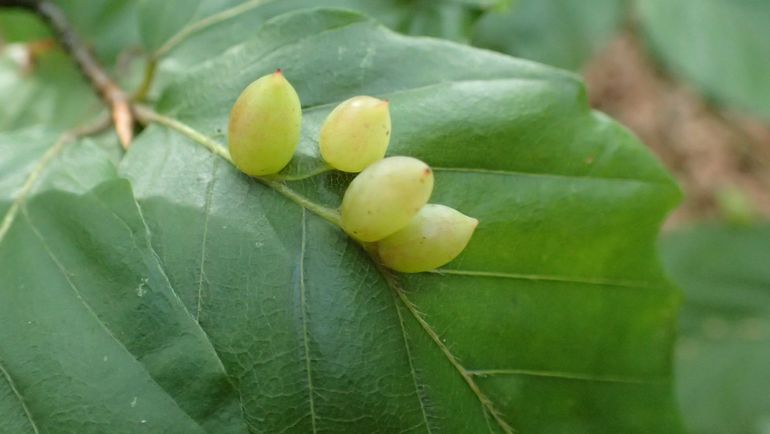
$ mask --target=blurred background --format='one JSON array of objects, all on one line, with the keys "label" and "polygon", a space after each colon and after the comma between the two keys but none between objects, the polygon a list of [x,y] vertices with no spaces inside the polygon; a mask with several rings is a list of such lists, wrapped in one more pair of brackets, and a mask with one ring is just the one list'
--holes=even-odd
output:
[{"label": "blurred background", "polygon": [[[661,256],[671,278],[684,292],[676,360],[677,393],[687,428],[697,434],[770,434],[770,235],[770,0],[281,0],[276,11],[312,6],[334,6],[358,9],[400,32],[446,38],[571,70],[584,77],[591,105],[619,120],[638,135],[677,178],[685,194],[683,203],[667,220],[659,243]],[[100,106],[97,99],[82,98],[84,83],[68,62],[55,48],[44,25],[22,12],[0,10],[0,131],[42,121],[66,127]],[[125,83],[136,83],[143,65],[135,64],[141,53],[124,48],[122,33],[137,31],[135,26],[127,26],[125,16],[134,10],[136,1],[110,2],[74,0],[61,3],[64,9],[87,6],[92,15],[78,27],[82,33],[110,28],[116,37],[93,42],[95,51],[103,58],[117,59],[115,75]],[[28,79],[20,82],[17,76],[26,74]]]}]

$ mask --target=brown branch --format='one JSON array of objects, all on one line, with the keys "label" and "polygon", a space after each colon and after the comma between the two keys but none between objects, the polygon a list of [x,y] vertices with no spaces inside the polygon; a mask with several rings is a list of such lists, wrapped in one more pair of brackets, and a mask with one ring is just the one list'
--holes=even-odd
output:
[{"label": "brown branch", "polygon": [[124,148],[128,148],[133,136],[134,117],[131,108],[130,99],[110,77],[85,44],[74,31],[66,17],[59,7],[50,0],[0,0],[0,6],[20,7],[31,10],[47,21],[56,35],[58,41],[74,60],[84,75],[99,94],[105,103],[110,109],[114,126],[119,139]]},{"label": "brown branch", "polygon": [[25,9],[34,10],[37,4],[37,0],[0,0],[0,7],[8,7],[21,8]]}]

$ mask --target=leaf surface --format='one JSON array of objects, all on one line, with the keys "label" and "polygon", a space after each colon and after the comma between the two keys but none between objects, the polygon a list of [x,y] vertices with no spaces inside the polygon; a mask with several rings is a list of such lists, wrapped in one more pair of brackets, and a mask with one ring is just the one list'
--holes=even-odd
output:
[{"label": "leaf surface", "polygon": [[467,41],[472,31],[472,26],[484,11],[507,4],[510,0],[369,0],[364,2],[355,0],[231,0],[227,1],[211,0],[198,0],[194,2],[183,2],[185,6],[182,12],[173,7],[173,3],[161,0],[143,0],[139,15],[145,48],[159,57],[170,57],[174,60],[162,66],[167,70],[176,71],[197,63],[253,36],[253,31],[269,19],[286,12],[323,7],[354,10],[374,17],[388,27],[409,34],[434,36],[460,41]]},{"label": "leaf surface", "polygon": [[[167,86],[157,106],[169,120],[142,133],[120,168],[134,186],[154,246],[173,288],[204,330],[239,391],[247,423],[254,431],[391,432],[499,432],[511,426],[520,432],[679,432],[670,393],[670,348],[678,297],[663,277],[655,256],[655,237],[661,220],[678,199],[678,190],[664,170],[626,130],[588,108],[583,87],[572,75],[539,65],[438,40],[403,37],[357,15],[338,11],[308,11],[277,17],[249,39],[200,64]],[[434,199],[480,219],[479,229],[464,255],[441,272],[398,277],[379,269],[356,244],[313,212],[320,206],[336,207],[348,177],[321,171],[314,138],[325,115],[340,101],[358,93],[391,99],[394,129],[390,153],[420,157],[436,168],[437,187]],[[223,141],[229,107],[248,82],[281,66],[302,97],[305,116],[299,155],[283,175],[292,179],[276,190],[246,177],[190,138]],[[294,193],[307,198],[300,207]]]},{"label": "leaf surface", "polygon": [[[149,234],[126,179],[120,179],[108,155],[90,141],[62,144],[57,134],[40,130],[28,130],[0,136],[5,178],[0,207],[12,223],[0,232],[0,319],[0,412],[9,416],[0,420],[0,432],[101,432],[128,433],[141,431],[179,433],[214,432],[244,432],[240,404],[226,372],[207,337],[174,292],[149,243]],[[41,154],[55,141],[58,152],[46,171],[36,171],[33,164],[17,164]],[[12,186],[21,184],[20,174],[39,173],[30,193]],[[25,149],[26,141],[37,142],[35,148]],[[16,205],[19,213],[7,213]]]}]

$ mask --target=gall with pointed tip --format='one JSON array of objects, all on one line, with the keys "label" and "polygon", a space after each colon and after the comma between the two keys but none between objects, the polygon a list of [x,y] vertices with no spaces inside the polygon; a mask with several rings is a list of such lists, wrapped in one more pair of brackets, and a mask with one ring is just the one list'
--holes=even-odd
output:
[{"label": "gall with pointed tip", "polygon": [[241,171],[251,176],[261,176],[277,173],[289,163],[299,142],[302,112],[299,98],[295,90],[279,69],[274,73],[264,76],[251,83],[239,96],[232,108],[228,128],[228,141],[230,153],[234,163]]},{"label": "gall with pointed tip", "polygon": [[341,103],[328,115],[321,129],[319,142],[321,155],[328,164],[336,169],[346,172],[357,173],[384,157],[390,140],[391,122],[388,101],[366,96],[356,96]]},{"label": "gall with pointed tip", "polygon": [[396,156],[383,159],[369,166],[352,181],[344,195],[341,208],[341,221],[343,229],[354,238],[368,242],[380,240],[406,226],[409,222],[429,200],[433,187],[433,172],[426,163],[411,157]]},{"label": "gall with pointed tip", "polygon": [[457,257],[466,247],[478,224],[478,220],[467,216],[452,208],[437,204],[428,204],[402,229],[378,242],[377,251],[380,261],[387,267],[399,272],[410,273],[424,272],[436,269],[448,263]]}]

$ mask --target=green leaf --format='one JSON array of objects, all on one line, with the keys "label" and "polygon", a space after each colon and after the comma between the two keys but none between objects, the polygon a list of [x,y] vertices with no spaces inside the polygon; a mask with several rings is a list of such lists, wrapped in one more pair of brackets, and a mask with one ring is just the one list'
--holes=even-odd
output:
[{"label": "green leaf", "polygon": [[685,299],[680,320],[680,340],[677,347],[677,389],[686,425],[693,434],[726,434],[730,433],[765,434],[770,426],[770,405],[766,398],[770,383],[770,256],[770,228],[767,224],[747,227],[710,224],[681,231],[665,237],[661,249],[664,261],[675,282],[683,288]]},{"label": "green leaf", "polygon": [[52,36],[49,30],[44,23],[35,15],[29,11],[10,9],[4,9],[0,11],[0,37],[5,42],[22,42],[36,40]]},{"label": "green leaf", "polygon": [[[655,237],[661,221],[680,196],[670,177],[635,138],[609,119],[589,109],[582,85],[572,74],[439,40],[406,38],[355,14],[337,11],[313,11],[279,16],[244,42],[195,67],[167,87],[157,108],[167,115],[137,137],[120,170],[132,181],[152,243],[173,288],[201,325],[240,394],[246,422],[253,431],[400,432],[499,432],[510,426],[522,433],[679,432],[671,394],[669,356],[678,297],[664,279],[655,255]],[[315,140],[321,119],[340,101],[360,93],[390,99],[394,126],[390,153],[420,157],[435,167],[437,184],[434,199],[480,219],[480,226],[466,252],[443,271],[396,277],[376,266],[361,248],[336,227],[315,214],[324,206],[337,207],[348,176],[320,172]],[[303,180],[258,182],[245,176],[200,144],[217,147],[208,136],[223,142],[229,107],[248,82],[280,66],[297,89],[306,109],[299,157],[283,175]]]},{"label": "green leaf", "polygon": [[[89,43],[89,48],[94,50],[103,61],[112,62],[122,53],[138,46],[139,36],[137,21],[136,1],[132,0],[51,0],[63,10],[68,21],[78,35]],[[26,42],[52,37],[52,33],[45,22],[29,11],[3,8],[0,12],[0,37],[7,42]],[[175,14],[181,16],[186,9],[180,6]],[[180,3],[189,4],[189,1]]]},{"label": "green leaf", "polygon": [[[58,44],[30,49],[20,43],[3,47],[0,51],[0,93],[12,104],[0,104],[0,132],[41,124],[57,130],[70,129],[93,117],[104,108],[94,90],[87,84],[78,68]],[[118,84],[129,89],[136,85],[137,78],[141,73],[137,49],[139,45],[136,19],[135,2],[127,0],[53,0],[61,9],[74,33],[78,35],[88,49],[94,52],[98,60],[113,77]],[[6,27],[13,40],[30,40],[51,35],[44,23],[27,12],[10,11],[0,15],[0,36]]]},{"label": "green leaf", "polygon": [[54,0],[63,11],[74,29],[81,38],[89,43],[89,48],[93,49],[99,59],[108,64],[113,63],[121,55],[139,47],[139,28],[137,22],[137,0]]},{"label": "green leaf", "polygon": [[517,0],[513,7],[501,12],[489,12],[476,24],[472,41],[474,45],[492,49],[517,56],[569,69],[579,69],[592,55],[615,35],[625,15],[626,0]]},{"label": "green leaf", "polygon": [[27,70],[14,59],[10,52],[0,53],[0,92],[4,99],[13,103],[0,105],[0,131],[5,131],[43,124],[49,128],[58,130],[69,128],[93,116],[103,108],[70,59],[57,50],[46,53],[36,58],[35,63]]},{"label": "green leaf", "polygon": [[141,17],[140,26],[140,32],[144,47],[150,52],[154,51],[161,47],[165,42],[192,20],[202,0],[166,0],[162,1],[152,0],[140,0],[139,16]]},{"label": "green leaf", "polygon": [[720,103],[753,112],[766,118],[770,118],[770,80],[766,80],[770,73],[770,3],[763,0],[641,0],[638,5],[639,13],[643,29],[653,49],[664,64],[676,74],[699,88],[704,94]]},{"label": "green leaf", "polygon": [[[364,2],[357,0],[263,0],[239,1],[200,0],[186,5],[182,14],[172,12],[171,4],[163,0],[143,0],[140,15],[140,20],[146,48],[159,57],[170,55],[174,60],[173,64],[174,70],[181,70],[218,54],[223,50],[253,36],[253,31],[267,20],[283,13],[307,8],[329,7],[355,10],[375,17],[386,26],[405,33],[434,36],[463,41],[469,38],[472,25],[484,10],[507,4],[509,0],[369,0]],[[180,42],[191,41],[180,46]]]},{"label": "green leaf", "polygon": [[[101,149],[89,141],[69,143],[54,138],[58,134],[38,129],[0,136],[0,167],[11,169],[10,177],[4,179],[0,207],[6,215],[0,230],[0,309],[3,326],[0,330],[0,413],[9,416],[0,420],[1,432],[109,432],[113,433],[158,432],[181,433],[212,432],[244,432],[239,400],[221,363],[203,330],[178,298],[149,243],[149,235],[127,180],[118,178],[115,167]],[[30,193],[10,186],[22,173],[37,177]],[[45,151],[52,161],[45,171],[35,170],[33,160]],[[26,149],[27,141],[35,145]]]}]

